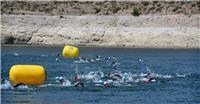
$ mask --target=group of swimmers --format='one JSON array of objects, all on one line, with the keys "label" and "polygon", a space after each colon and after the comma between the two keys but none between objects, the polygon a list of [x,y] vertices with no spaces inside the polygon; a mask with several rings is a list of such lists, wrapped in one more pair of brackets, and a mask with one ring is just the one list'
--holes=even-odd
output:
[{"label": "group of swimmers", "polygon": [[[66,83],[70,83],[71,86],[71,81],[69,81],[70,79],[73,80],[74,84],[72,84],[72,86],[77,87],[84,87],[86,86],[84,82],[88,82],[84,80],[93,80],[93,81],[95,84],[95,86],[102,86],[106,88],[113,87],[118,87],[114,85],[116,84],[113,84],[113,82],[121,82],[123,80],[123,76],[120,73],[116,72],[111,72],[113,73],[109,73],[101,78],[94,79],[97,77],[93,77],[89,78],[85,76],[81,75],[76,75],[72,78],[68,78],[68,79],[64,77],[60,77],[56,78],[57,82],[62,85],[66,85]],[[141,78],[140,79],[139,81],[142,82],[147,83],[151,82],[155,82],[156,80],[155,75],[154,77],[154,73],[149,72],[147,73]]]},{"label": "group of swimmers", "polygon": [[117,60],[116,56],[103,57],[99,55],[94,56],[96,57],[88,58],[80,57],[77,59],[79,60],[74,62],[81,63],[94,63],[96,62],[99,63],[97,62],[106,63],[110,66],[111,66],[112,69],[118,69],[117,66],[118,64],[119,66],[118,59]]},{"label": "group of swimmers", "polygon": [[[121,72],[114,71],[114,72],[109,73],[106,75],[101,75],[101,78],[91,78],[92,80],[96,80],[93,82],[101,82],[100,84],[98,83],[94,84],[97,86],[101,86],[99,85],[106,87],[106,88],[114,86],[113,82],[119,82],[123,80],[123,76],[119,73]],[[84,82],[87,78],[83,76],[79,75],[76,75],[72,78],[58,77],[56,78],[56,82],[61,85],[67,85],[65,84],[71,85],[75,87],[84,87],[86,86]],[[117,58],[114,56],[106,57],[102,57],[99,55],[97,55],[93,58],[86,58],[80,57],[78,58],[80,62],[87,62],[91,63],[96,62],[104,62],[109,63],[112,67],[112,69],[117,70]],[[153,74],[149,70],[143,77],[136,81],[141,82],[155,82],[156,80]],[[12,86],[15,88],[16,88],[21,85],[25,85],[22,83],[20,83]],[[2,84],[4,82],[3,78],[2,80]],[[73,84],[71,84],[71,81],[75,83]],[[59,55],[58,56],[59,58]]]},{"label": "group of swimmers", "polygon": [[[56,81],[58,85],[68,86],[81,87],[86,87],[86,82],[91,81],[94,83],[94,86],[102,86],[106,88],[112,87],[116,87],[118,86],[114,84],[117,82],[122,83],[126,81],[123,81],[123,75],[119,72],[115,71],[115,72],[108,73],[108,74],[104,76],[103,73],[89,73],[90,77],[82,75],[75,75],[75,76],[71,78],[61,77],[56,77]],[[148,72],[146,74],[137,80],[135,81],[138,82],[142,82],[147,83],[154,82],[156,81],[156,77],[155,77],[154,73]],[[22,85],[25,85],[22,83],[18,83],[20,84],[12,85],[13,88],[16,88]],[[6,81],[5,79],[1,79],[1,83],[5,83]],[[72,81],[73,83],[73,84],[71,83]]]}]

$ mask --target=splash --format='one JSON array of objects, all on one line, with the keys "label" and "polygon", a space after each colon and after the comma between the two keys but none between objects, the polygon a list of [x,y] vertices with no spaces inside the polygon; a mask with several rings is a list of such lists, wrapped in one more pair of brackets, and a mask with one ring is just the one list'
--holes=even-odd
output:
[{"label": "splash", "polygon": [[55,78],[57,83],[59,83],[60,86],[67,86],[65,87],[69,86],[72,86],[71,81],[69,80],[65,77],[57,77]]},{"label": "splash", "polygon": [[[144,83],[148,82],[149,78],[146,77],[147,73],[139,73],[123,72],[119,71],[109,72],[106,73],[101,71],[91,71],[85,74],[78,74],[79,80],[75,80],[74,78],[70,77],[69,78],[62,76],[58,76],[52,79],[56,82],[53,82],[41,85],[39,87],[43,88],[48,87],[74,87],[78,84],[76,83],[83,83],[85,87],[88,87],[84,84],[90,85],[88,86],[105,87],[105,85],[117,87],[124,86],[133,86],[137,83]],[[155,83],[160,81],[159,80],[171,79],[178,78],[184,78],[189,76],[192,74],[179,74],[177,73],[173,75],[164,75],[155,73],[151,73],[151,77],[155,79],[151,80],[151,83]],[[12,87],[11,83],[7,80],[6,79],[2,85],[1,83],[1,89],[31,89],[31,87],[29,86],[21,85],[16,88]]]},{"label": "splash", "polygon": [[9,81],[7,80],[5,80],[3,84],[2,83],[0,87],[2,88],[0,89],[13,89],[13,88]]},{"label": "splash", "polygon": [[180,74],[176,73],[176,76],[182,78],[192,75],[190,74]]},{"label": "splash", "polygon": [[0,89],[4,90],[9,89],[27,89],[30,88],[26,85],[21,85],[16,88],[15,88],[11,85],[10,81],[6,80],[5,80],[3,84],[1,84]]},{"label": "splash", "polygon": [[91,57],[87,58],[83,57],[79,57],[78,60],[75,60],[74,63],[79,63],[77,64],[84,63],[97,63],[102,62],[100,63],[104,62],[102,63],[114,64],[118,65],[120,64],[116,61],[118,61],[117,57],[113,56],[105,57],[99,56],[101,55],[96,55],[95,57]]},{"label": "splash", "polygon": [[16,52],[15,51],[14,56],[18,56],[20,55]]},{"label": "splash", "polygon": [[[149,79],[151,79],[150,81],[155,83],[156,82],[160,80],[170,79],[180,77],[187,77],[187,75],[178,75],[180,74],[174,75],[165,75],[154,73],[149,74],[149,75],[147,78],[148,73],[138,73],[125,72],[117,71],[106,73],[105,73],[101,71],[91,71],[85,74],[79,74],[77,75],[78,79],[82,81],[83,83],[87,83],[91,85],[98,86],[103,86],[109,84],[113,86],[132,86],[136,83],[149,82]],[[69,84],[72,86],[73,86],[73,84]]]}]

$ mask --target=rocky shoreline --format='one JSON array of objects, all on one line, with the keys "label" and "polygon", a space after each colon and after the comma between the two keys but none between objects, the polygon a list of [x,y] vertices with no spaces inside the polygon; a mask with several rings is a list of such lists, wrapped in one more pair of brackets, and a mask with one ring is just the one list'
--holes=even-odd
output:
[{"label": "rocky shoreline", "polygon": [[[69,44],[78,46],[107,47],[121,47],[144,48],[200,48],[200,14],[196,13],[192,13],[197,9],[191,9],[192,11],[188,15],[180,13],[181,14],[173,12],[174,13],[167,12],[167,14],[162,15],[162,13],[156,13],[144,14],[147,12],[142,12],[142,15],[138,16],[134,16],[128,13],[126,14],[120,14],[121,9],[116,13],[107,15],[96,14],[91,13],[82,15],[77,15],[75,14],[71,15],[67,12],[61,13],[63,15],[58,14],[48,15],[52,12],[46,12],[42,14],[44,12],[40,11],[30,12],[31,8],[24,8],[32,2],[24,3],[25,7],[16,6],[17,4],[13,5],[13,7],[18,7],[18,9],[11,12],[7,12],[11,9],[2,9],[4,10],[1,16],[1,44],[9,44],[32,45],[60,45]],[[7,2],[3,4],[4,6],[10,4],[10,5],[14,2]],[[145,3],[136,3],[133,5],[142,5]],[[33,5],[38,5],[40,4],[34,1]],[[59,3],[55,6],[62,5],[62,3]],[[44,5],[48,4],[47,2],[43,2]],[[158,2],[156,5],[163,4]],[[198,5],[194,5],[194,7],[198,7]],[[132,6],[128,5],[129,9]],[[71,4],[75,5],[77,2]],[[76,12],[69,12],[72,13],[78,13]],[[49,5],[53,5],[51,2]],[[98,3],[92,3],[96,5]],[[150,4],[154,5],[154,3],[150,3]],[[83,4],[80,3],[79,6]],[[190,4],[193,5],[193,2]],[[179,3],[174,4],[178,5]],[[121,2],[116,4],[120,4]],[[41,6],[38,8],[42,8]],[[62,8],[66,6],[60,7]],[[104,13],[103,11],[100,12]]]}]

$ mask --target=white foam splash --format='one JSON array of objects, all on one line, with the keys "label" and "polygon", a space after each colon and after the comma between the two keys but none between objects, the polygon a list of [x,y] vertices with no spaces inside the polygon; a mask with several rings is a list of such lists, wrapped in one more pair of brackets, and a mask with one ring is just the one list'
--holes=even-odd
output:
[{"label": "white foam splash", "polygon": [[5,79],[4,84],[1,84],[0,89],[5,89],[3,90],[8,89],[27,89],[30,88],[26,85],[20,85],[16,88],[15,88],[11,85],[10,81],[6,80]]},{"label": "white foam splash", "polygon": [[[71,82],[69,81],[71,80],[69,80],[65,77],[60,76],[59,78],[58,76],[54,78],[57,80],[55,81],[61,85],[59,86],[72,86]],[[60,81],[61,80],[63,81]]]},{"label": "white foam splash", "polygon": [[68,80],[66,78],[62,84],[62,86],[72,86],[71,82]]},{"label": "white foam splash", "polygon": [[0,89],[12,89],[13,88],[9,81],[7,80],[5,80],[4,84],[1,84]]},{"label": "white foam splash", "polygon": [[100,71],[93,71],[95,72],[92,71],[87,74],[85,75],[76,75],[80,78],[78,79],[92,80],[97,80],[104,77],[104,73]]},{"label": "white foam splash", "polygon": [[19,54],[15,52],[14,55],[15,56],[19,56]]},{"label": "white foam splash", "polygon": [[186,77],[190,75],[191,74],[180,74],[176,73],[176,76],[179,77]]},{"label": "white foam splash", "polygon": [[56,61],[59,61],[61,59],[57,58],[56,57]]},{"label": "white foam splash", "polygon": [[21,85],[16,88],[18,89],[31,89],[26,85]]},{"label": "white foam splash", "polygon": [[[117,71],[109,73],[105,73],[101,71],[91,71],[85,74],[81,74],[77,75],[82,81],[83,79],[83,84],[87,83],[92,84],[95,86],[104,86],[105,83],[111,84],[113,86],[131,86],[135,84],[133,83],[137,83],[154,82],[159,82],[160,79],[164,79],[177,78],[182,78],[186,77],[191,74],[180,74],[176,73],[175,75],[164,75],[155,73],[151,73],[150,76],[151,78],[155,78],[153,80],[149,81],[149,78],[146,77],[147,73],[137,73],[125,72]],[[67,78],[62,76],[58,76],[54,78],[53,79],[58,83],[52,83],[54,84],[49,83],[49,84],[40,85],[39,87],[53,87],[51,86],[58,87],[67,87],[74,86],[74,84],[76,80],[72,78]],[[30,89],[29,86],[21,85],[16,88],[12,87],[12,86],[8,80],[5,80],[3,84],[1,84],[0,88],[3,89]],[[111,79],[108,78],[113,76],[111,75],[117,75],[115,76],[119,78]]]},{"label": "white foam splash", "polygon": [[53,86],[57,86],[57,84],[45,84],[43,85],[38,86],[41,87],[46,87]]},{"label": "white foam splash", "polygon": [[85,60],[77,60],[79,61],[75,61],[73,62],[79,64],[84,63],[89,63],[89,61]]},{"label": "white foam splash", "polygon": [[44,54],[41,55],[42,57],[46,57],[46,55]]}]

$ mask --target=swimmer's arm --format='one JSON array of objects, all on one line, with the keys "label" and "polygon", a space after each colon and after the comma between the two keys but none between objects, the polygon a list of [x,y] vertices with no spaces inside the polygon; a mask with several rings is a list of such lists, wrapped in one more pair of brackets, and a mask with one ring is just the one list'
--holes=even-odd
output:
[{"label": "swimmer's arm", "polygon": [[16,88],[21,85],[26,85],[22,83],[20,83],[12,86],[15,88]]}]

